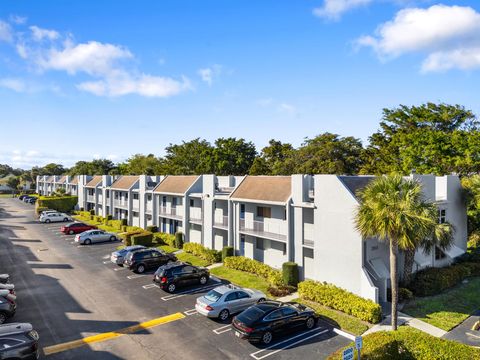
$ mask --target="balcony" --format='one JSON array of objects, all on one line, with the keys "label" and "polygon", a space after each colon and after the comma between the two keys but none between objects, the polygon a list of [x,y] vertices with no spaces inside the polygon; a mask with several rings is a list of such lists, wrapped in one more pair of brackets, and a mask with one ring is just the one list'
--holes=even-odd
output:
[{"label": "balcony", "polygon": [[132,203],[132,210],[136,212],[139,212],[140,207],[140,203],[138,199],[134,199]]},{"label": "balcony", "polygon": [[227,229],[228,229],[228,216],[216,215],[214,218],[214,222],[213,226],[218,228]]},{"label": "balcony", "polygon": [[309,247],[313,248],[314,246],[314,224],[308,223],[304,223],[303,232],[303,245]]},{"label": "balcony", "polygon": [[153,211],[153,203],[150,199],[150,201],[147,200],[146,205],[146,212],[151,214]]},{"label": "balcony", "polygon": [[190,211],[190,213],[189,217],[191,222],[201,223],[202,219],[202,215],[201,208],[195,207],[191,207],[189,211]]},{"label": "balcony", "polygon": [[116,199],[113,201],[113,205],[116,207],[123,208],[127,209],[128,207],[128,200],[124,200]]},{"label": "balcony", "polygon": [[87,202],[95,203],[96,202],[95,199],[95,195],[87,195]]},{"label": "balcony", "polygon": [[287,237],[284,233],[282,224],[274,224],[257,221],[253,220],[245,221],[245,219],[240,219],[240,232],[252,236],[265,238],[269,239],[282,241],[286,241]]},{"label": "balcony", "polygon": [[182,213],[182,209],[180,208],[173,207],[169,208],[162,206],[159,209],[159,215],[163,217],[166,217],[176,219],[181,219],[183,218]]}]

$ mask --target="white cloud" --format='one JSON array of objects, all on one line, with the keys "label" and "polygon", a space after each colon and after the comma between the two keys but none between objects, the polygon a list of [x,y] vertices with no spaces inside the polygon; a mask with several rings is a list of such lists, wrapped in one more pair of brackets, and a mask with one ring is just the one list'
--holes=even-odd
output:
[{"label": "white cloud", "polygon": [[404,9],[398,12],[393,20],[380,25],[377,29],[375,36],[363,36],[356,41],[359,46],[372,47],[382,60],[394,58],[409,53],[419,53],[427,55],[422,66],[422,71],[440,71],[454,68],[469,69],[480,67],[480,14],[470,7],[435,5],[425,9],[417,8]]},{"label": "white cloud", "polygon": [[11,26],[7,22],[0,20],[0,41],[11,42],[13,41],[13,34]]},{"label": "white cloud", "polygon": [[281,103],[280,105],[279,103],[278,110],[281,112],[286,113],[290,115],[295,115],[297,111],[296,107],[290,104],[286,103]]},{"label": "white cloud", "polygon": [[10,15],[9,20],[13,23],[19,25],[25,24],[27,21],[27,17],[16,15]]},{"label": "white cloud", "polygon": [[41,41],[45,39],[51,40],[55,40],[59,38],[61,36],[60,35],[57,31],[53,30],[43,29],[37,26],[30,26],[30,30],[32,31],[32,36],[35,41]]},{"label": "white cloud", "polygon": [[323,6],[313,10],[313,14],[316,16],[333,20],[337,20],[346,12],[352,9],[363,6],[369,5],[373,0],[324,0]]},{"label": "white cloud", "polygon": [[202,81],[206,82],[210,87],[212,85],[214,78],[216,78],[221,75],[222,70],[222,66],[217,64],[214,65],[206,68],[202,68],[198,70],[198,73],[202,80]]},{"label": "white cloud", "polygon": [[24,92],[26,89],[26,85],[24,81],[19,79],[13,78],[2,78],[4,79],[0,79],[0,87],[6,88],[17,92]]}]

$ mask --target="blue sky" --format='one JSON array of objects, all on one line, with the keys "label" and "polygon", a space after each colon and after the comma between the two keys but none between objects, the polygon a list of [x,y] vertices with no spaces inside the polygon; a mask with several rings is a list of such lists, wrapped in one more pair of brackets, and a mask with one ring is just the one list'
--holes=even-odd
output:
[{"label": "blue sky", "polygon": [[229,0],[79,1],[75,2],[3,0],[0,11],[0,162],[26,168],[54,161],[70,166],[78,160],[105,156],[117,162],[135,153],[163,154],[166,145],[200,137],[213,142],[218,137],[242,137],[254,142],[260,150],[272,137],[299,146],[304,139],[326,131],[358,137],[366,143],[369,135],[377,129],[383,108],[404,104],[413,105],[428,101],[458,103],[479,113],[478,92],[480,61],[480,5],[473,1],[346,0],[311,0],[307,1],[275,0],[249,1]]}]

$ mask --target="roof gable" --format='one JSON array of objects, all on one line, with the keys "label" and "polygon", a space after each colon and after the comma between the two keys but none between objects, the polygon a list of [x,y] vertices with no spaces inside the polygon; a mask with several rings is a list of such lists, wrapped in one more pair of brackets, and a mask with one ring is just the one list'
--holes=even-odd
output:
[{"label": "roof gable", "polygon": [[102,176],[96,175],[98,176],[95,176],[84,186],[89,187],[95,187],[101,184],[102,180]]},{"label": "roof gable", "polygon": [[277,202],[286,203],[291,195],[291,176],[246,176],[244,180],[240,184],[231,195],[231,199],[240,199],[262,201]]},{"label": "roof gable", "polygon": [[187,191],[194,183],[199,177],[198,175],[180,176],[174,176],[168,175],[154,190],[155,193],[168,193],[181,194],[185,194]]},{"label": "roof gable", "polygon": [[357,193],[365,188],[370,182],[376,178],[376,176],[366,175],[368,176],[338,176],[339,179],[344,185],[352,194],[356,198],[358,198]]},{"label": "roof gable", "polygon": [[139,176],[133,176],[125,175],[120,177],[109,187],[112,189],[125,190],[129,190],[135,183],[139,181]]}]

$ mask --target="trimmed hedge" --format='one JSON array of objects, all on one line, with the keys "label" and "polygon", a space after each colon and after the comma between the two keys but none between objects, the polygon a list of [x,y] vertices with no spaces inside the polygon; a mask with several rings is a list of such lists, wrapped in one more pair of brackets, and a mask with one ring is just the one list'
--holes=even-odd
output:
[{"label": "trimmed hedge", "polygon": [[153,236],[152,232],[147,231],[142,233],[133,235],[130,238],[131,245],[141,245],[146,246],[148,247],[152,245]]},{"label": "trimmed hedge", "polygon": [[134,235],[140,234],[144,232],[142,231],[137,230],[135,231],[125,232],[118,235],[119,238],[121,238],[125,246],[130,246],[132,245],[131,238]]},{"label": "trimmed hedge", "polygon": [[89,211],[90,215],[94,215],[93,216],[95,215],[95,211],[92,209]]},{"label": "trimmed hedge", "polygon": [[61,212],[65,213],[73,211],[78,202],[78,196],[70,196],[52,197],[40,196],[37,201],[36,206],[40,207],[44,207]]},{"label": "trimmed hedge", "polygon": [[121,219],[120,222],[121,220],[121,225],[124,226],[128,226],[128,222],[127,219]]},{"label": "trimmed hedge", "polygon": [[370,300],[361,297],[347,291],[332,284],[316,282],[311,280],[306,280],[298,284],[298,291],[301,298],[319,303],[320,304],[345,313],[371,323],[376,323],[380,322],[382,315],[381,306]]},{"label": "trimmed hedge", "polygon": [[174,243],[176,248],[181,249],[182,249],[184,244],[184,240],[183,233],[181,232],[176,232],[175,235],[175,243]]},{"label": "trimmed hedge", "polygon": [[148,231],[154,233],[158,231],[158,230],[157,226],[153,225],[149,225],[151,226],[147,226],[146,229]]},{"label": "trimmed hedge", "polygon": [[276,270],[265,264],[258,261],[241,256],[232,256],[224,259],[224,266],[229,268],[243,271],[258,275],[264,278],[268,281],[273,285],[278,286],[284,285],[283,282],[282,272]]},{"label": "trimmed hedge", "polygon": [[164,245],[168,245],[171,247],[175,247],[175,236],[171,234],[159,232],[157,232],[153,234],[153,235],[156,242],[161,244]]},{"label": "trimmed hedge", "polygon": [[104,224],[106,225],[110,225],[110,221],[113,219],[112,215],[107,215],[104,219]]},{"label": "trimmed hedge", "polygon": [[203,259],[207,261],[211,264],[212,263],[220,262],[221,260],[221,252],[215,250],[209,249],[200,244],[196,243],[187,243],[183,245],[183,249],[185,252],[190,253]]},{"label": "trimmed hedge", "polygon": [[45,207],[36,206],[36,213],[37,217],[39,217],[41,212],[49,210],[49,208]]},{"label": "trimmed hedge", "polygon": [[226,257],[234,256],[234,248],[230,246],[225,246],[227,247],[223,247],[222,252],[222,261],[224,261]]},{"label": "trimmed hedge", "polygon": [[466,278],[470,276],[480,276],[480,263],[470,262],[463,262],[442,268],[427,268],[416,273],[414,279],[409,286],[409,289],[412,290],[415,295],[420,296],[428,296],[437,294],[458,284]]},{"label": "trimmed hedge", "polygon": [[[396,331],[391,331],[387,332],[383,331],[373,333],[363,337],[362,359],[389,360],[431,360],[435,359],[442,360],[471,360],[480,358],[480,350],[454,341],[446,340],[434,337],[421,331],[408,326],[402,326]],[[330,360],[341,360],[344,348],[337,351],[328,358]],[[356,350],[353,358],[357,358]],[[353,343],[346,346],[352,347]]]},{"label": "trimmed hedge", "polygon": [[111,226],[119,230],[123,229],[122,228],[122,221],[120,220],[110,220],[110,226]]},{"label": "trimmed hedge", "polygon": [[298,266],[299,265],[294,262],[284,262],[282,266],[282,273],[284,285],[285,284],[289,286],[295,287],[298,285],[299,279],[299,275]]}]

